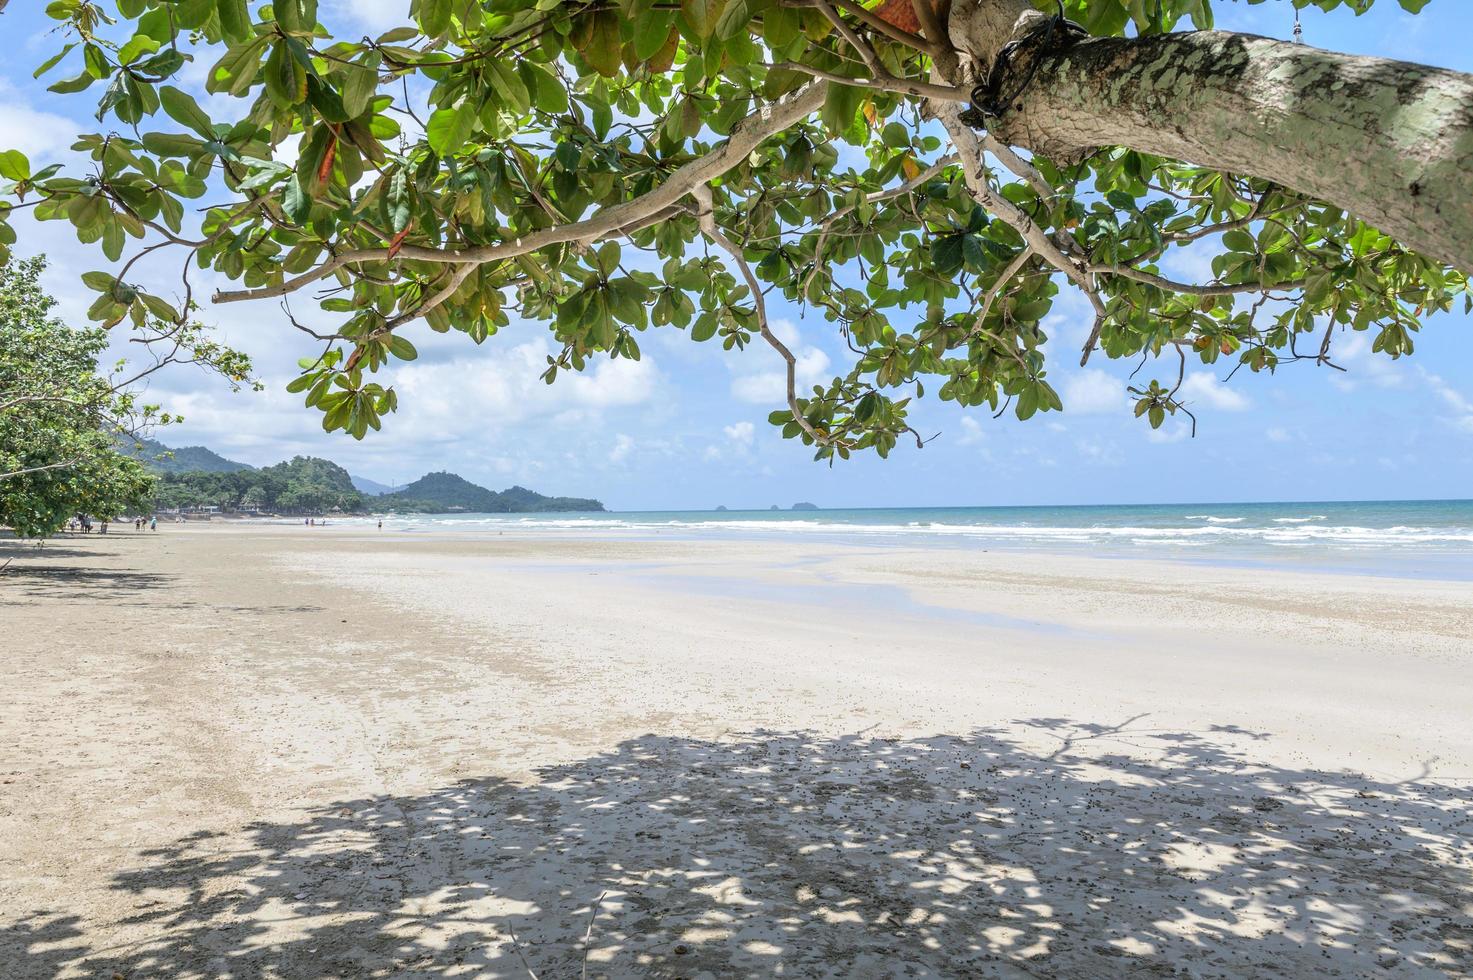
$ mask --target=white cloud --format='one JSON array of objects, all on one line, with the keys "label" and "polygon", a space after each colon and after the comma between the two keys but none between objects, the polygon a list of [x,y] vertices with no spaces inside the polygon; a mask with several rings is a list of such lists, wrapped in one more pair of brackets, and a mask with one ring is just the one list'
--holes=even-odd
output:
[{"label": "white cloud", "polygon": [[551,350],[548,340],[540,338],[508,348],[489,348],[480,356],[458,356],[440,362],[415,362],[396,369],[391,380],[400,394],[400,409],[391,423],[396,435],[429,443],[459,443],[485,431],[487,426],[537,420],[551,424],[573,412],[583,419],[595,418],[615,408],[644,404],[652,397],[660,377],[652,358],[601,360],[583,372],[560,372],[555,384],[548,386],[540,378]]},{"label": "white cloud", "polygon": [[1424,369],[1419,369],[1429,389],[1448,409],[1448,421],[1455,427],[1473,435],[1473,402],[1440,376],[1428,372]]},{"label": "white cloud", "polygon": [[[786,372],[779,354],[758,339],[741,356],[728,359],[728,363],[737,374],[731,381],[731,396],[742,402],[767,405],[782,404],[786,396]],[[796,382],[800,393],[828,379],[829,357],[823,350],[811,345],[804,345],[797,325],[790,320],[779,318],[771,322],[772,331],[794,353]]]},{"label": "white cloud", "polygon": [[1101,369],[1089,368],[1070,374],[1065,380],[1061,397],[1066,414],[1102,414],[1120,411],[1126,406],[1125,388],[1119,380]]},{"label": "white cloud", "polygon": [[629,456],[636,446],[635,442],[628,434],[620,433],[616,436],[614,445],[608,455],[609,461],[613,463],[619,463]]},{"label": "white cloud", "polygon": [[724,427],[723,430],[729,439],[743,446],[749,446],[753,443],[755,429],[753,423],[746,421],[742,421]]},{"label": "white cloud", "polygon": [[35,170],[49,163],[63,162],[62,156],[73,156],[69,148],[84,127],[63,116],[30,108],[27,99],[21,95],[12,83],[0,77],[0,132],[4,148],[19,150],[27,156]]},{"label": "white cloud", "polygon": [[986,431],[979,421],[970,414],[961,416],[960,425],[962,432],[957,441],[961,445],[974,445],[986,439]]},{"label": "white cloud", "polygon": [[1161,429],[1147,429],[1147,440],[1153,443],[1163,444],[1179,442],[1187,438],[1190,433],[1190,425],[1166,423]]},{"label": "white cloud", "polygon": [[1398,388],[1405,385],[1407,369],[1387,356],[1373,352],[1371,348],[1373,339],[1368,330],[1351,333],[1332,345],[1330,356],[1334,362],[1348,369],[1349,375],[1338,372],[1331,380],[1332,385],[1345,392],[1354,391],[1362,381],[1380,388]]},{"label": "white cloud", "polygon": [[1123,461],[1122,456],[1116,444],[1111,441],[1098,441],[1081,439],[1076,442],[1076,448],[1083,459],[1105,466],[1120,466]]},{"label": "white cloud", "polygon": [[1294,435],[1284,428],[1275,426],[1266,430],[1265,436],[1270,442],[1279,443],[1288,443],[1294,439]]},{"label": "white cloud", "polygon": [[1203,403],[1212,408],[1225,411],[1242,411],[1251,407],[1251,401],[1240,392],[1229,387],[1218,380],[1214,375],[1204,372],[1198,372],[1188,376],[1181,387],[1178,397],[1184,404]]},{"label": "white cloud", "polygon": [[354,31],[367,33],[377,36],[394,27],[412,24],[409,17],[407,0],[327,0],[323,20],[345,36]]}]

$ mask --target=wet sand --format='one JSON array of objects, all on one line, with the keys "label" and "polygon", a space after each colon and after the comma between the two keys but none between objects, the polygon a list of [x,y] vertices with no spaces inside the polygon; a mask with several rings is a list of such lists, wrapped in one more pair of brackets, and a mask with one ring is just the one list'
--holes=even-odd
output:
[{"label": "wet sand", "polygon": [[627,976],[1461,976],[1473,968],[1473,587],[1451,583],[1042,556],[807,543],[496,536],[449,538],[350,529],[207,525],[54,541],[37,553],[0,541],[0,652],[0,976],[12,977]]}]

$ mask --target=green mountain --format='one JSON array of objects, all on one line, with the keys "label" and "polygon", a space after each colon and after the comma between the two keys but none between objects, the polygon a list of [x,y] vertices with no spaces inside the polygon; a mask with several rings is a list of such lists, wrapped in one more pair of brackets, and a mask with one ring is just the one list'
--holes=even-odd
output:
[{"label": "green mountain", "polygon": [[152,439],[142,439],[136,455],[159,476],[154,505],[159,510],[215,508],[222,512],[316,514],[331,512],[362,513],[368,510],[430,513],[458,512],[499,513],[605,510],[599,501],[585,498],[548,497],[517,485],[497,493],[448,472],[430,473],[406,487],[392,488],[353,476],[331,460],[298,456],[289,461],[257,469],[225,458],[202,446],[172,449]]},{"label": "green mountain", "polygon": [[374,498],[373,503],[374,510],[439,513],[449,512],[500,513],[567,511],[603,511],[604,507],[599,501],[586,498],[548,497],[519,486],[514,486],[505,491],[495,492],[472,483],[457,475],[446,472],[434,472],[425,476],[394,493]]},{"label": "green mountain", "polygon": [[364,498],[354,487],[347,470],[325,459],[298,456],[289,461],[257,470],[170,472],[161,473],[155,493],[155,507],[162,510],[214,507],[223,512],[257,512],[312,514],[331,512],[362,512]]},{"label": "green mountain", "polygon": [[[225,458],[203,446],[192,446],[171,448],[153,439],[142,438],[135,440],[122,440],[125,444],[124,452],[133,451],[147,468],[157,473],[208,472],[224,473],[253,469],[248,465]],[[134,449],[134,442],[141,445],[141,449]]]}]

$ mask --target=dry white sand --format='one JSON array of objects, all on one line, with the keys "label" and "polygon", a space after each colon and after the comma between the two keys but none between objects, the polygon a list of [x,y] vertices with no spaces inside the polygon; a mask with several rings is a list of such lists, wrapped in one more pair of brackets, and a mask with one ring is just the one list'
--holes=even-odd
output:
[{"label": "dry white sand", "polygon": [[48,544],[0,577],[0,977],[130,977],[731,977],[1467,976],[1473,967],[1473,588],[1447,583],[1036,556],[787,543],[491,537],[457,540],[328,528],[170,527]]}]

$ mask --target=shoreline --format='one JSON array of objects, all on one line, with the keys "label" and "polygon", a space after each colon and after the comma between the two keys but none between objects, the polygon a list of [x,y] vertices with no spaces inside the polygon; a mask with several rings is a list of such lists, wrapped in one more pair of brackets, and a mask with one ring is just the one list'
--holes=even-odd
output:
[{"label": "shoreline", "polygon": [[1473,968],[1473,724],[1468,716],[1473,598],[1464,584],[1222,569],[1186,573],[1178,564],[822,544],[404,534],[196,524],[73,539],[24,555],[0,581],[7,688],[0,728],[0,955],[15,977],[134,975],[369,976],[526,974],[611,976],[808,975],[1112,976],[1174,970],[1204,975],[1441,976]]}]

